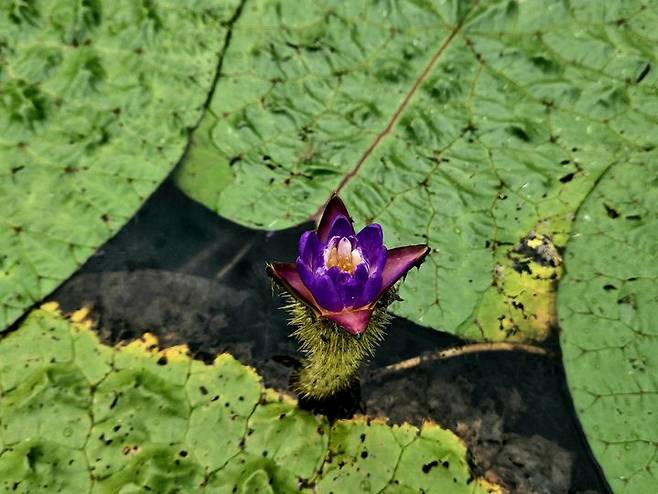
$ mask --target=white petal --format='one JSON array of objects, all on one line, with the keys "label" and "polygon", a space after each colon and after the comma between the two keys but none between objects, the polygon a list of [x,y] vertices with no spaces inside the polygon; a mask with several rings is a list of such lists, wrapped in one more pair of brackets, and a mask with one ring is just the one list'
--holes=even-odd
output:
[{"label": "white petal", "polygon": [[350,259],[351,257],[352,248],[350,240],[344,237],[339,241],[337,251],[339,259]]}]

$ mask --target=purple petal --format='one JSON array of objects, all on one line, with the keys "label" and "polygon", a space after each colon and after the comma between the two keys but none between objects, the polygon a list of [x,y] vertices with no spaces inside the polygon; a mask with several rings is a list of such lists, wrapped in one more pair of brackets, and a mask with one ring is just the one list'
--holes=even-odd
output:
[{"label": "purple petal", "polygon": [[298,257],[296,263],[296,268],[304,285],[311,291],[314,280],[314,273],[311,269],[301,257]]},{"label": "purple petal", "polygon": [[337,286],[342,283],[346,282],[350,275],[347,273],[342,271],[337,267],[333,267],[326,271],[326,273],[330,278],[336,287]]},{"label": "purple petal", "polygon": [[376,255],[376,254],[383,246],[383,234],[381,226],[378,224],[369,224],[362,229],[356,236],[357,237],[358,245],[362,252],[368,260]]},{"label": "purple petal", "polygon": [[308,231],[303,233],[299,241],[299,256],[308,267],[313,267],[313,260],[317,252],[321,250],[318,242],[317,234],[313,231]]},{"label": "purple petal", "polygon": [[353,276],[355,278],[363,282],[367,281],[368,275],[368,269],[367,269],[365,264],[361,264],[357,266],[356,267]]},{"label": "purple petal", "polygon": [[355,311],[346,311],[335,314],[330,314],[323,316],[332,321],[352,335],[357,335],[363,333],[367,327],[372,313],[372,309],[363,309]]},{"label": "purple petal", "polygon": [[347,273],[345,278],[341,280],[340,285],[337,285],[342,302],[345,307],[359,307],[364,304],[358,304],[360,298],[368,279],[368,273],[366,265],[362,264],[357,266],[352,276]]},{"label": "purple petal", "polygon": [[309,288],[315,299],[320,306],[329,311],[336,312],[343,309],[343,305],[340,296],[332,278],[327,274],[318,275],[316,274],[311,281]]},{"label": "purple petal", "polygon": [[314,254],[312,258],[311,266],[314,271],[325,266],[325,249],[318,243],[318,248]]},{"label": "purple petal", "polygon": [[351,221],[347,217],[341,216],[337,216],[332,224],[329,229],[328,234],[328,241],[335,237],[340,237],[338,238],[354,236],[354,230]]},{"label": "purple petal", "polygon": [[376,274],[381,276],[385,266],[388,255],[386,247],[379,247],[381,248],[375,250],[369,258],[367,258],[369,275],[372,277]]},{"label": "purple petal", "polygon": [[267,270],[269,275],[280,285],[296,298],[301,301],[314,308],[319,312],[320,310],[314,298],[309,289],[302,280],[296,268],[295,264],[291,263],[273,263],[268,265]]},{"label": "purple petal", "polygon": [[425,245],[412,245],[388,250],[386,263],[382,275],[383,281],[380,294],[387,290],[392,286],[414,266],[418,267],[423,261],[426,256],[429,252],[429,247]]},{"label": "purple petal", "polygon": [[364,285],[362,290],[358,298],[355,302],[355,307],[363,307],[369,305],[377,300],[382,292],[382,288],[383,282],[381,273],[377,273],[376,275],[370,276]]},{"label": "purple petal", "polygon": [[[335,222],[337,217],[343,217],[348,220],[351,229],[351,218],[344,204],[338,196],[333,195],[325,207],[324,211],[317,230],[318,238],[321,244],[326,244],[331,237],[330,231]],[[352,236],[354,233],[352,228],[352,230]]]}]

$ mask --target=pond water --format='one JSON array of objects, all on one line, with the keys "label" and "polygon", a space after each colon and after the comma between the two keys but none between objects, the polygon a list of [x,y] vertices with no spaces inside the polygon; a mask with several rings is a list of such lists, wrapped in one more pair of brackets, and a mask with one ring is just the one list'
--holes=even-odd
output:
[{"label": "pond water", "polygon": [[[283,303],[265,274],[265,261],[295,259],[299,234],[313,225],[273,233],[251,230],[222,219],[184,196],[169,182],[164,183],[126,227],[48,299],[58,301],[66,311],[90,304],[103,341],[112,344],[132,339],[147,331],[156,334],[164,346],[186,343],[195,357],[210,362],[216,354],[225,351],[257,369],[268,386],[287,391],[290,375],[301,356],[287,326]],[[543,344],[551,356],[514,352],[486,352],[426,363],[404,370],[383,374],[380,369],[403,360],[461,344],[459,339],[395,318],[374,360],[362,370],[360,385],[339,398],[334,407],[321,406],[333,417],[361,413],[374,417],[388,417],[390,423],[434,421],[453,430],[467,442],[474,472],[502,483],[515,493],[604,493],[611,492],[591,454],[577,421],[567,389],[556,334]]]}]

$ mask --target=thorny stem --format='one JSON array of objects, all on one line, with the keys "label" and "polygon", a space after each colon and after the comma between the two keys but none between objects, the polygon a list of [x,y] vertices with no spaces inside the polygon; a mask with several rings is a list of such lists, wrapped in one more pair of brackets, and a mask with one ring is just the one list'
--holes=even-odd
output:
[{"label": "thorny stem", "polygon": [[366,331],[357,337],[349,334],[329,321],[316,316],[311,309],[300,302],[295,301],[288,305],[291,316],[291,322],[295,328],[294,335],[300,343],[301,349],[305,356],[302,365],[293,378],[295,390],[304,397],[319,400],[326,399],[349,387],[351,383],[357,379],[359,369],[363,362],[373,355],[375,349],[384,336],[384,329],[390,319],[384,308],[379,308],[374,311]]},{"label": "thorny stem", "polygon": [[396,297],[397,290],[391,289],[379,301],[372,314],[368,326],[364,332],[358,336],[351,335],[331,322],[317,316],[312,309],[291,297],[287,306],[290,316],[290,323],[296,329],[293,333],[300,343],[301,350],[305,355],[302,365],[293,378],[295,391],[301,396],[317,400],[325,400],[348,388],[358,377],[359,369],[364,361],[373,356],[375,349],[383,339],[385,327],[389,324],[391,317],[385,310]]}]

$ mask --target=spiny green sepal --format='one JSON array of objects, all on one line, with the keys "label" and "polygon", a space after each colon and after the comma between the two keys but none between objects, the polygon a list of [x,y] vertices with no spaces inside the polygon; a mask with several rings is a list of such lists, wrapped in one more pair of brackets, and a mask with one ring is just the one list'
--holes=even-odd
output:
[{"label": "spiny green sepal", "polygon": [[360,366],[368,358],[372,357],[377,346],[385,335],[385,329],[393,317],[386,312],[386,307],[397,298],[397,290],[393,288],[383,296],[375,308],[365,331],[359,335],[352,335],[333,322],[318,315],[314,310],[291,296],[286,307],[290,315],[290,322],[295,328],[293,334],[298,340],[305,357],[301,367],[295,374],[293,380],[295,389],[301,396],[317,399],[325,399],[348,387],[356,380]]}]

